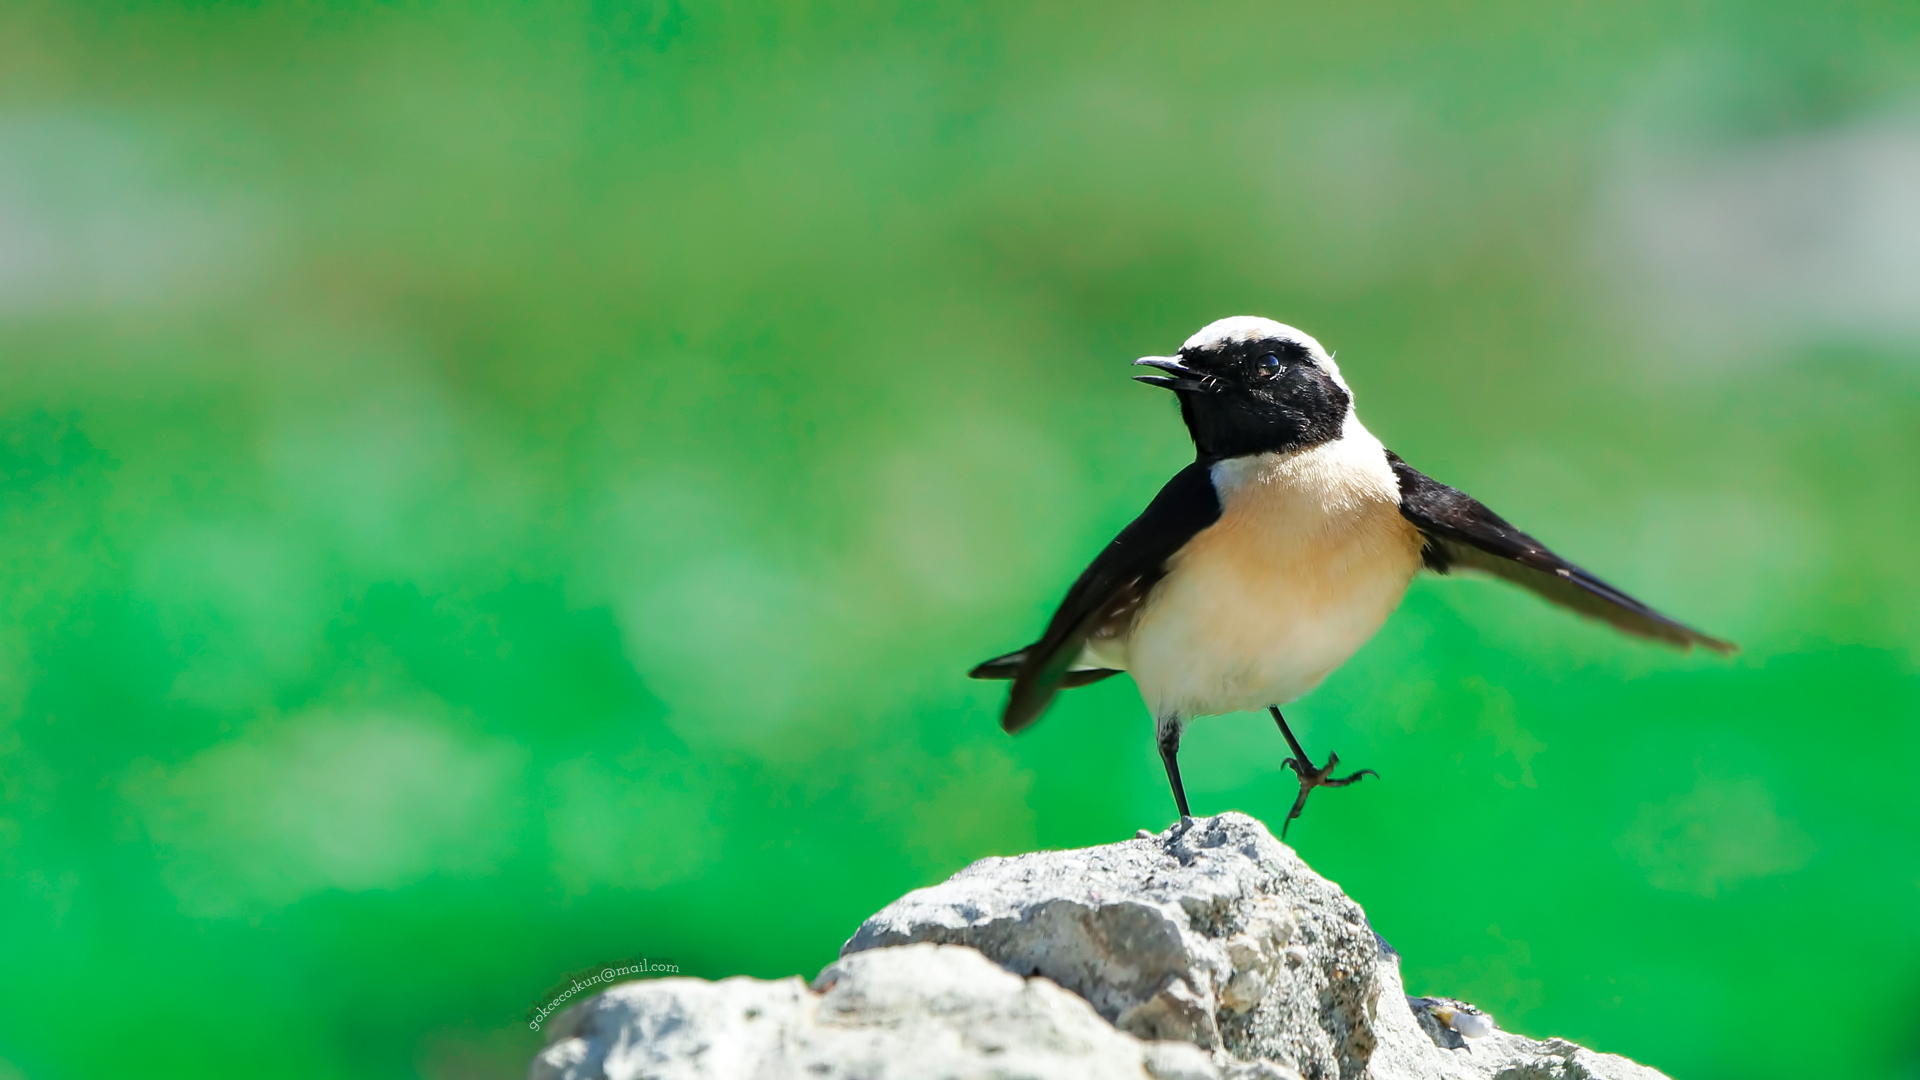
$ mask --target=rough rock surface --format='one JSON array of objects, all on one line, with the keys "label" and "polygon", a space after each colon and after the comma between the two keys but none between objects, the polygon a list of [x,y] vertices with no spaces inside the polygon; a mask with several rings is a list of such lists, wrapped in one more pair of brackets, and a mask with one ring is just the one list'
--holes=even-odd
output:
[{"label": "rough rock surface", "polygon": [[1559,1040],[1538,1041],[1507,1033],[1464,1002],[1404,996],[1397,954],[1370,929],[1360,908],[1251,818],[1227,813],[1128,841],[1087,849],[981,860],[940,885],[914,891],[867,920],[809,990],[796,978],[783,981],[670,979],[622,985],[557,1017],[531,1075],[536,1080],[674,1080],[678,1078],[1102,1077],[1348,1080],[1664,1080],[1656,1071]]},{"label": "rough rock surface", "polygon": [[1188,1043],[1148,1044],[1104,1022],[1085,1001],[1046,980],[1012,975],[970,948],[921,944],[851,956],[828,967],[810,988],[797,977],[776,981],[735,978],[714,982],[683,978],[627,983],[560,1015],[531,1070],[531,1080],[716,1080],[738,1078],[858,1077],[862,1080],[937,1080],[942,1077],[1023,1077],[1038,1080],[1091,1080],[1115,1077],[1196,1080],[1221,1076],[1206,1054]]}]

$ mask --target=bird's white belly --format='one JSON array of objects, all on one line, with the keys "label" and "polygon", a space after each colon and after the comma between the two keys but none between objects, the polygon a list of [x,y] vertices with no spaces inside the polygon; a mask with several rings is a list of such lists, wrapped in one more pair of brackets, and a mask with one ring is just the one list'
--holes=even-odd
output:
[{"label": "bird's white belly", "polygon": [[1210,715],[1284,704],[1308,692],[1370,639],[1397,606],[1420,563],[1421,536],[1398,512],[1398,485],[1379,443],[1350,416],[1344,438],[1311,450],[1230,460],[1214,466],[1214,482],[1224,501],[1222,517],[1183,548],[1150,596],[1119,646],[1144,698],[1157,717]]}]

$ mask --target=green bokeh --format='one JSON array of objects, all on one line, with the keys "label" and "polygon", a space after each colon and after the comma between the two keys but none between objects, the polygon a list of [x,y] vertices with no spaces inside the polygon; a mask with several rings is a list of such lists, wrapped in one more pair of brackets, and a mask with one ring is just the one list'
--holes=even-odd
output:
[{"label": "green bokeh", "polygon": [[[1127,381],[1127,362],[1228,313],[1278,316],[1335,347],[1371,428],[1400,453],[1657,605],[1746,646],[1732,663],[1625,642],[1493,584],[1422,581],[1380,637],[1293,712],[1309,743],[1386,779],[1318,800],[1293,837],[1404,954],[1410,989],[1469,997],[1521,1032],[1562,1034],[1693,1079],[1920,1076],[1920,674],[1920,326],[1920,291],[1899,245],[1920,131],[1920,17],[1911,4],[713,5],[687,2],[8,3],[0,15],[0,1078],[517,1076],[538,1043],[523,1014],[566,971],[642,955],[699,976],[812,974],[866,913],[983,855],[1113,840],[1172,815],[1142,707],[1125,679],[1072,694],[1017,741],[995,727],[1000,690],[959,673],[1035,632],[1071,576],[1188,453],[1169,400]],[[1242,715],[1196,724],[1183,757],[1197,812],[1239,808],[1277,823],[1293,795],[1269,721]],[[1775,205],[1823,210],[1757,247],[1746,233]]]}]

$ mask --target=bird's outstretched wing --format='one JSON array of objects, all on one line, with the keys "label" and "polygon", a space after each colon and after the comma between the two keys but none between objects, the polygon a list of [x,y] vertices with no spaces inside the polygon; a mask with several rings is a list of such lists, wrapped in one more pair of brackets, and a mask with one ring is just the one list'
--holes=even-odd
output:
[{"label": "bird's outstretched wing", "polygon": [[1431,479],[1388,452],[1400,489],[1400,512],[1425,535],[1424,559],[1427,567],[1443,575],[1458,567],[1485,572],[1524,587],[1556,604],[1608,623],[1624,632],[1688,649],[1697,644],[1724,655],[1738,650],[1736,645],[1699,632],[1665,616],[1560,557],[1468,495]]},{"label": "bird's outstretched wing", "polygon": [[1090,635],[1122,609],[1140,602],[1165,573],[1167,559],[1221,516],[1221,506],[1206,466],[1196,462],[1177,473],[1159,492],[1142,514],[1117,535],[1075,581],[1038,641],[1024,649],[985,662],[969,673],[974,678],[1012,678],[1013,683],[1001,725],[1008,732],[1016,732],[1037,720],[1059,690],[1089,683],[1116,673],[1110,669],[1073,669]]}]

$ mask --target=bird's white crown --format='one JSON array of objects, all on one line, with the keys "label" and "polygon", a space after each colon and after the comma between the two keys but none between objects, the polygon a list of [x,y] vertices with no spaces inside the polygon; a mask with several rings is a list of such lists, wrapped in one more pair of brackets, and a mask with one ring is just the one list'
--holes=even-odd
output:
[{"label": "bird's white crown", "polygon": [[1183,343],[1181,350],[1214,351],[1231,344],[1262,340],[1294,341],[1304,347],[1315,364],[1325,370],[1342,389],[1351,393],[1332,357],[1315,338],[1296,328],[1263,317],[1244,315],[1222,318],[1206,325]]}]

